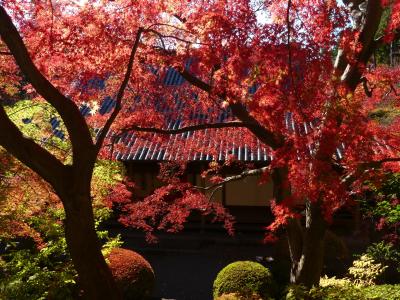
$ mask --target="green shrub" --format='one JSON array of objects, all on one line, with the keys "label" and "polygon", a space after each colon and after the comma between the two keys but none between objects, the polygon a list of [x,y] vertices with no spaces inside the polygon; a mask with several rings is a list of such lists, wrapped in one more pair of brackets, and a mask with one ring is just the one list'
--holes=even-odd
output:
[{"label": "green shrub", "polygon": [[[0,237],[0,242],[4,244],[8,250],[4,253],[0,255],[0,299],[15,300],[23,300],[28,299],[41,300],[47,299],[60,300],[77,299],[79,295],[79,288],[77,284],[77,274],[74,268],[68,251],[64,233],[64,227],[62,222],[64,219],[64,212],[60,209],[53,209],[49,208],[45,214],[29,218],[30,226],[40,234],[43,239],[42,245],[38,248],[35,243],[26,243],[29,247],[21,247],[16,245],[18,242]],[[120,246],[119,236],[112,238],[108,236],[108,232],[96,229],[99,236],[103,243],[103,251],[109,251],[113,247]],[[105,219],[106,212],[99,208],[95,210],[96,220],[101,220],[100,213]],[[23,241],[29,240],[28,237],[20,240]]]},{"label": "green shrub", "polygon": [[289,300],[306,299],[308,292],[305,287],[301,285],[297,285],[291,284],[286,289],[284,294],[286,295],[281,299],[284,300]]},{"label": "green shrub", "polygon": [[351,285],[354,283],[348,278],[341,278],[331,277],[323,276],[325,277],[321,277],[320,280],[319,284],[321,287],[330,286],[346,286]]},{"label": "green shrub", "polygon": [[387,242],[381,241],[382,242],[372,244],[366,249],[365,253],[374,259],[374,261],[383,265],[388,267],[377,279],[379,283],[400,283],[400,251],[392,244]]},{"label": "green shrub", "polygon": [[352,277],[355,284],[366,286],[367,285],[371,285],[376,283],[378,277],[383,274],[387,266],[383,266],[383,265],[374,261],[368,254],[364,254],[357,260],[353,261],[353,266],[349,268],[349,273]]},{"label": "green shrub", "polygon": [[224,294],[234,293],[244,297],[248,297],[256,294],[265,299],[267,299],[274,293],[274,283],[270,271],[259,263],[248,261],[239,261],[230,264],[221,270],[214,281],[213,290],[214,299]]},{"label": "green shrub", "polygon": [[255,294],[254,294],[250,296],[242,296],[234,293],[230,293],[228,294],[224,294],[217,298],[214,299],[217,300],[263,300],[259,295]]},{"label": "green shrub", "polygon": [[108,255],[107,259],[114,278],[117,284],[123,292],[124,298],[132,300],[140,300],[145,299],[150,296],[154,286],[155,280],[154,272],[150,264],[139,254],[131,250],[120,248],[114,248]]},{"label": "green shrub", "polygon": [[400,284],[395,285],[391,285],[385,284],[387,285],[376,285],[363,288],[363,289],[364,294],[368,297],[370,297],[366,299],[372,299],[393,300],[399,300],[400,298]]},{"label": "green shrub", "polygon": [[[27,248],[19,249],[15,240],[0,239],[6,245],[7,251],[1,257],[0,295],[0,299],[18,300],[27,299],[75,299],[79,290],[77,289],[76,284],[77,276],[68,253],[62,224],[57,221],[58,211],[51,211],[51,217],[32,217],[30,220],[32,227],[40,231],[46,243],[39,250],[35,244]],[[50,218],[53,222],[48,223]]]},{"label": "green shrub", "polygon": [[[58,300],[78,299],[81,292],[76,272],[67,248],[64,229],[65,215],[60,203],[47,185],[36,177],[32,172],[12,161],[10,165],[0,163],[0,170],[6,174],[18,174],[18,183],[0,182],[0,202],[1,206],[0,223],[0,300],[40,300],[45,299]],[[109,188],[115,185],[119,179],[120,164],[98,161],[96,165],[92,181],[93,209],[96,232],[102,244],[103,253],[107,253],[114,247],[119,247],[122,243],[118,236],[114,238],[110,237],[107,230],[101,230],[101,223],[111,216],[111,210],[105,207],[104,200],[108,193]],[[5,155],[0,148],[0,157]],[[18,172],[13,171],[15,167]],[[19,191],[15,193],[14,189]]]},{"label": "green shrub", "polygon": [[332,281],[332,285],[323,286],[317,287],[307,290],[303,287],[298,285],[292,285],[288,287],[286,295],[283,299],[290,300],[366,300],[396,300],[400,299],[400,285],[374,285],[366,287],[349,284],[345,284],[344,281],[339,280],[339,282]]}]

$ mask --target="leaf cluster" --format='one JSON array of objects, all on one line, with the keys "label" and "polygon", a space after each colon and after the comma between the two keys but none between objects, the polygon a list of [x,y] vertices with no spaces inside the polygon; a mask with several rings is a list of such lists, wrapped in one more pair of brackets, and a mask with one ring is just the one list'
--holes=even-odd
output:
[{"label": "leaf cluster", "polygon": [[[40,233],[43,243],[40,247],[36,247],[34,243],[29,247],[18,247],[18,244],[25,239],[1,239],[4,253],[0,254],[0,264],[1,268],[0,279],[0,298],[13,300],[32,299],[57,299],[64,300],[77,298],[79,294],[78,278],[70,257],[68,251],[64,233],[63,221],[65,217],[64,212],[60,209],[52,209],[50,207],[45,215],[35,216],[28,219],[30,226]],[[103,244],[102,250],[105,255],[109,253],[113,248],[121,246],[120,236],[110,237],[108,231],[104,230],[99,230],[100,223],[110,215],[109,211],[105,209],[95,209],[96,223],[96,230],[99,237]]]},{"label": "leaf cluster", "polygon": [[296,285],[288,286],[287,293],[283,299],[290,300],[300,300],[298,299],[307,300],[357,300],[361,299],[368,300],[397,300],[400,296],[400,285],[374,285],[366,287],[359,287],[349,284],[347,285],[332,285],[320,287],[314,287],[309,290],[301,286]]},{"label": "leaf cluster", "polygon": [[352,277],[355,284],[360,285],[366,286],[371,285],[376,282],[377,278],[384,273],[385,269],[387,269],[387,266],[383,266],[382,264],[375,262],[373,258],[366,254],[354,261],[352,267],[349,268],[349,273]]},{"label": "leaf cluster", "polygon": [[45,244],[40,248],[32,247],[19,249],[15,244],[15,240],[2,239],[2,242],[8,250],[0,256],[1,264],[0,296],[6,299],[75,299],[79,291],[76,285],[77,276],[68,253],[62,223],[62,213],[58,210],[53,211],[49,210],[47,216],[33,217],[29,219],[30,225],[38,231],[43,237]]},{"label": "leaf cluster", "polygon": [[367,192],[365,198],[359,200],[362,212],[367,217],[371,217],[377,224],[377,229],[383,231],[385,234],[384,238],[395,244],[398,243],[400,231],[399,230],[398,225],[400,221],[400,173],[386,173],[381,181],[374,184],[370,182],[367,182]]}]

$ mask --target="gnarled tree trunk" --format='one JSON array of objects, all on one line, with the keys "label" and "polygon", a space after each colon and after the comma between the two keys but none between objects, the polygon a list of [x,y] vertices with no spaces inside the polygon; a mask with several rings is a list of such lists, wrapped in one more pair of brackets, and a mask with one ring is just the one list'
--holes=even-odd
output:
[{"label": "gnarled tree trunk", "polygon": [[[326,225],[321,210],[320,204],[307,201],[305,209],[305,228],[299,219],[290,219],[286,229],[291,261],[290,282],[303,285],[310,288],[314,285],[318,285],[323,268],[324,248],[324,238],[326,229]],[[278,168],[273,171],[272,178],[274,185],[274,197],[278,203],[284,200],[291,192],[286,183],[288,172],[286,168]]]},{"label": "gnarled tree trunk", "polygon": [[307,202],[305,211],[306,213],[306,224],[305,228],[302,228],[299,220],[291,220],[288,225],[287,230],[288,241],[292,263],[290,277],[290,282],[292,283],[301,284],[309,288],[319,284],[319,280],[323,269],[324,247],[324,238],[326,230],[326,224],[321,212],[320,204],[316,203]]},{"label": "gnarled tree trunk", "polygon": [[65,224],[65,233],[67,245],[74,265],[79,275],[79,283],[84,292],[84,298],[92,300],[103,299],[121,299],[121,295],[114,281],[110,270],[101,252],[101,246],[96,233],[94,225],[95,223],[91,201],[90,192],[90,181],[77,184],[68,185],[76,188],[66,188],[58,193],[63,203],[66,215]]},{"label": "gnarled tree trunk", "polygon": [[84,291],[85,298],[90,300],[111,299],[121,299],[109,269],[101,252],[101,247],[94,228],[94,219],[91,202],[90,191],[90,184],[95,161],[109,128],[119,112],[121,100],[130,77],[134,58],[142,30],[139,29],[129,60],[125,77],[117,96],[117,107],[105,125],[97,142],[93,143],[90,131],[84,118],[76,105],[55,87],[48,80],[35,65],[16,27],[4,7],[0,5],[0,36],[18,65],[22,73],[40,95],[52,106],[57,110],[68,132],[72,148],[73,165],[65,165],[52,154],[39,144],[26,137],[10,119],[3,107],[0,105],[0,144],[10,153],[38,174],[53,187],[63,204],[66,213],[65,228],[67,245],[79,277],[80,284]]}]

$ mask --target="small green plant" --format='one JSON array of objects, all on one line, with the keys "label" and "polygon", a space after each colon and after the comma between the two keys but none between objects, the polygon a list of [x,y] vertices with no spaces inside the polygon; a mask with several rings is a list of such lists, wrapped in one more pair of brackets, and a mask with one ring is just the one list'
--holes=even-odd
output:
[{"label": "small green plant", "polygon": [[347,286],[352,284],[352,281],[348,278],[343,278],[329,277],[325,276],[320,278],[320,285],[321,287],[332,286]]},{"label": "small green plant", "polygon": [[213,289],[214,299],[225,294],[234,293],[242,297],[250,297],[254,294],[258,295],[263,299],[269,299],[274,292],[274,284],[270,271],[259,263],[248,261],[239,261],[230,264],[221,270],[218,274],[214,282]]},{"label": "small green plant", "polygon": [[396,248],[393,244],[384,241],[380,241],[382,242],[372,244],[366,249],[365,253],[371,257],[377,262],[383,265],[387,266],[387,269],[376,279],[381,283],[400,283],[400,250]]},{"label": "small green plant", "polygon": [[373,219],[376,223],[376,227],[386,242],[389,242],[398,248],[400,244],[400,228],[398,225],[400,222],[400,173],[393,173],[387,172],[382,178],[380,184],[374,183],[367,181],[365,183],[368,188],[368,197],[359,200],[362,212],[364,216]]},{"label": "small green plant", "polygon": [[363,254],[358,260],[353,261],[353,266],[349,268],[349,274],[351,275],[354,282],[356,284],[365,286],[374,284],[379,276],[384,272],[387,267],[375,262],[373,258],[367,254]]},{"label": "small green plant", "polygon": [[292,284],[288,286],[285,291],[285,296],[281,299],[284,300],[289,300],[306,299],[308,292],[306,288],[304,287],[305,286]]},{"label": "small green plant", "polygon": [[[2,255],[1,259],[0,298],[12,300],[33,299],[75,299],[79,291],[76,286],[77,276],[69,257],[65,240],[62,224],[58,223],[55,219],[45,227],[44,221],[48,221],[48,218],[43,218],[35,217],[31,218],[31,226],[38,230],[43,229],[44,241],[40,248],[32,247],[25,249],[13,248],[14,241],[2,240],[11,250]],[[55,217],[56,213],[50,215]]]},{"label": "small green plant", "polygon": [[[30,247],[19,249],[15,240],[0,239],[0,240],[9,250],[0,256],[0,299],[15,300],[33,299],[38,300],[46,299],[63,300],[76,299],[79,295],[79,289],[77,283],[77,275],[68,252],[64,232],[63,224],[64,214],[61,209],[48,209],[46,215],[34,216],[28,219],[29,225],[39,233],[42,238],[42,242],[39,246],[32,242]],[[113,238],[109,237],[108,231],[97,231],[99,236],[104,243],[103,247],[103,251],[111,251],[112,247],[117,247],[122,244],[119,236]]]},{"label": "small green plant", "polygon": [[309,290],[299,285],[290,285],[287,289],[286,293],[283,299],[288,300],[396,300],[400,299],[400,285],[373,285],[365,287],[363,286],[359,286],[349,283],[345,283],[341,280],[339,284],[333,280],[331,285],[315,287]]}]

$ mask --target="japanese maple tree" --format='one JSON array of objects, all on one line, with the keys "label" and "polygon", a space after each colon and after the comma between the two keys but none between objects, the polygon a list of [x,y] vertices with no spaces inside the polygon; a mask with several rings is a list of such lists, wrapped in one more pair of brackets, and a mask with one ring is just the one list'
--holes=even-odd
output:
[{"label": "japanese maple tree", "polygon": [[[301,0],[267,1],[218,0],[214,1],[101,1],[39,1],[7,0],[0,2],[1,70],[0,145],[47,181],[62,201],[66,214],[66,239],[85,294],[90,299],[119,299],[110,272],[101,254],[94,228],[90,189],[93,168],[98,155],[112,156],[113,151],[122,149],[124,145],[107,138],[110,128],[114,133],[129,131],[142,132],[144,138],[154,132],[167,135],[196,130],[205,139],[217,135],[227,141],[232,138],[219,128],[238,127],[244,134],[244,142],[251,146],[255,145],[254,137],[271,149],[274,158],[268,168],[253,171],[272,175],[275,203],[271,206],[277,217],[270,230],[286,226],[292,262],[291,281],[309,286],[318,283],[322,268],[323,242],[326,226],[335,210],[347,202],[351,193],[358,190],[362,181],[375,176],[383,168],[397,169],[398,120],[384,126],[369,117],[369,112],[384,102],[398,105],[397,83],[399,68],[370,65],[370,58],[378,48],[398,37],[400,1],[367,0],[343,1]],[[72,150],[68,159],[59,158],[41,143],[24,136],[2,107],[13,98],[18,98],[20,88],[35,102],[45,101],[54,107],[64,124]],[[234,117],[225,123],[190,124],[192,110],[204,110],[212,121],[221,108],[230,110]],[[165,129],[166,115],[154,108],[161,103],[170,108],[168,118],[181,118],[189,121],[179,129]],[[169,67],[175,68],[187,81],[178,87],[165,85],[162,79]],[[114,98],[115,105],[111,113],[99,114],[95,113],[106,96]],[[180,186],[185,201],[203,203],[193,189]],[[176,145],[201,149],[204,145],[179,137]],[[296,208],[300,203],[306,206],[306,222],[303,228]],[[178,114],[172,111],[178,99],[187,104]],[[83,106],[95,112],[86,118],[79,112]]]}]

